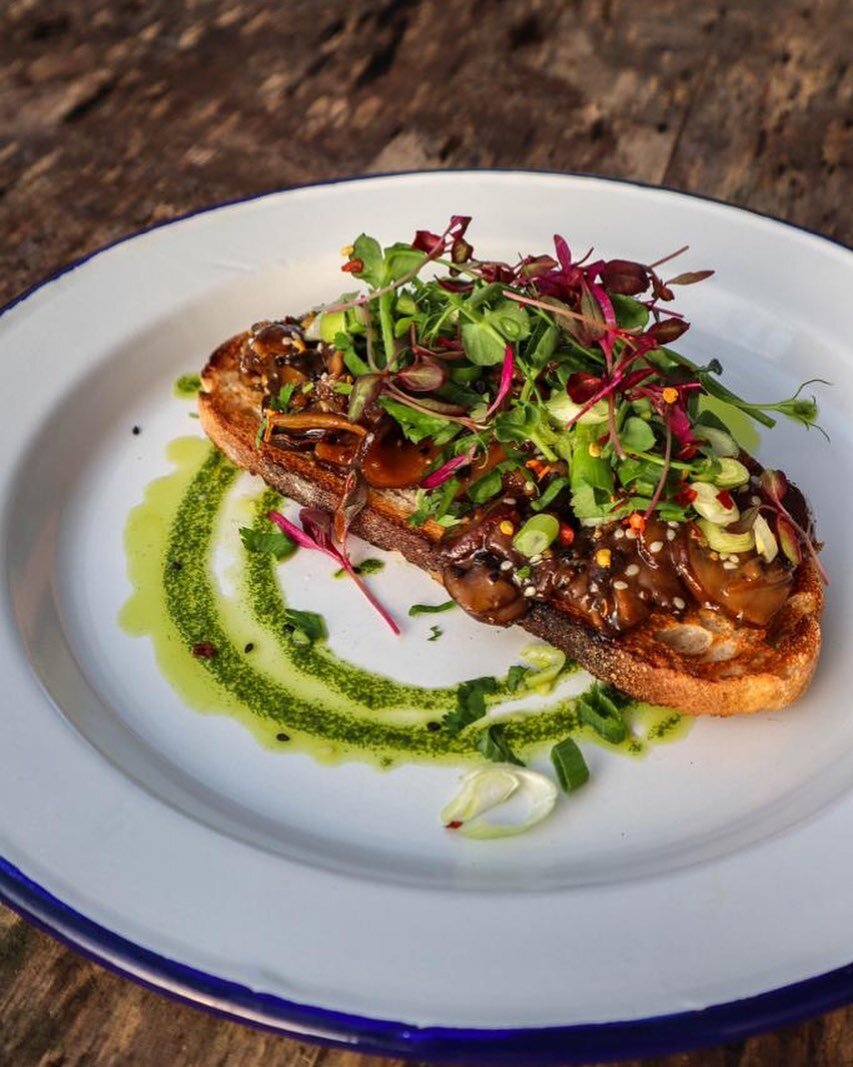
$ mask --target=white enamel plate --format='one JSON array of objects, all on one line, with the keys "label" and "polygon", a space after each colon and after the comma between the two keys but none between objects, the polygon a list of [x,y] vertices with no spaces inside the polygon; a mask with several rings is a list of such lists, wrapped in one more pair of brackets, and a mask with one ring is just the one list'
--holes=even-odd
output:
[{"label": "white enamel plate", "polygon": [[[730,1038],[844,1002],[853,990],[853,659],[849,647],[853,570],[853,436],[848,415],[853,397],[853,256],[826,240],[750,213],[674,193],[595,179],[543,174],[464,172],[383,177],[294,190],[201,213],[125,241],[68,270],[8,307],[0,320],[0,350],[7,388],[0,398],[0,494],[2,517],[0,888],[10,904],[103,961],[196,1003],[279,1029],[422,1058],[560,1060],[640,1054]],[[821,665],[809,693],[788,711],[726,721],[700,720],[686,738],[632,761],[590,746],[591,782],[528,835],[494,842],[467,841],[442,829],[437,813],[458,788],[458,768],[411,764],[383,773],[357,762],[333,766],[263,747],[235,718],[202,714],[185,705],[159,673],[150,642],[122,631],[117,616],[130,591],[123,545],[126,518],[152,480],[168,472],[167,442],[200,431],[171,389],[177,375],[198,370],[215,345],[258,319],[299,312],[339,294],[340,247],[364,230],[388,244],[424,228],[440,232],[451,213],[474,215],[470,236],[484,258],[548,250],[557,231],[577,250],[649,261],[689,243],[684,269],[716,268],[712,281],[680,291],[678,305],[694,325],[678,346],[699,362],[718,356],[733,389],[759,400],[788,397],[802,380],[821,376],[821,422],[832,441],[788,423],[763,436],[762,453],[806,490],[814,506],[830,579]],[[433,685],[504,671],[525,639],[448,613],[442,640],[426,643],[432,617],[413,619],[396,640],[347,583],[331,581],[326,563],[302,553],[281,569],[297,606],[324,612],[337,653],[402,680]],[[399,617],[414,600],[444,599],[427,577],[394,560],[374,582]]]}]

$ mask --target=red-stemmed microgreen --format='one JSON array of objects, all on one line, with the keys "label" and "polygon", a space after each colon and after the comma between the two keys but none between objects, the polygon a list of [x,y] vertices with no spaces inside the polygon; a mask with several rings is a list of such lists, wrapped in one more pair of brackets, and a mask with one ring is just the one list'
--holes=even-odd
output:
[{"label": "red-stemmed microgreen", "polygon": [[289,537],[303,548],[317,550],[336,561],[355,582],[359,589],[368,601],[381,616],[395,635],[399,635],[401,631],[393,617],[371,591],[359,574],[350,560],[344,545],[336,545],[333,538],[333,517],[327,512],[314,508],[302,508],[299,514],[301,526],[297,525],[275,510],[268,511],[268,517]]}]

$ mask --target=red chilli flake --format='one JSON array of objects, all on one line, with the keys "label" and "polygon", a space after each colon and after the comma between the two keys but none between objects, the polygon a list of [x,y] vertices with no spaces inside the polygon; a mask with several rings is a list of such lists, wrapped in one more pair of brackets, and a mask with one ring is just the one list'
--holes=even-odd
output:
[{"label": "red chilli flake", "polygon": [[361,273],[364,269],[364,264],[362,260],[356,258],[349,261],[341,266],[341,271],[348,273]]},{"label": "red chilli flake", "polygon": [[724,489],[716,494],[716,498],[725,509],[730,510],[734,508],[734,501],[729,491]]},{"label": "red chilli flake", "polygon": [[446,829],[456,830],[462,827],[463,823],[457,820],[454,820],[444,825]]},{"label": "red chilli flake", "polygon": [[192,653],[194,657],[204,659],[210,660],[214,658],[218,655],[218,649],[211,643],[206,641],[197,643],[192,646]]},{"label": "red chilli flake", "polygon": [[696,491],[686,485],[683,485],[675,496],[676,502],[682,506],[687,506],[693,503],[697,496]]}]

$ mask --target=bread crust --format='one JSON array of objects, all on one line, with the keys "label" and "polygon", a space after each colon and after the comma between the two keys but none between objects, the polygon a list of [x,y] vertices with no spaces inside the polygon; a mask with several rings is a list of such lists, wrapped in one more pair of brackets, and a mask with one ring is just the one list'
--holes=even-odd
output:
[{"label": "bread crust", "polygon": [[[598,678],[608,681],[638,700],[670,706],[690,715],[710,714],[723,716],[781,709],[796,700],[808,686],[818,662],[821,641],[820,616],[823,605],[823,586],[813,563],[809,559],[798,566],[790,596],[767,630],[737,624],[720,612],[698,608],[679,620],[657,614],[629,633],[613,637],[598,632],[580,616],[547,603],[535,602],[518,625],[562,650]],[[247,385],[239,371],[238,357],[245,333],[228,340],[212,354],[203,371],[199,406],[201,425],[214,444],[238,466],[260,476],[275,489],[303,505],[334,511],[343,490],[343,477],[306,454],[284,450],[263,442],[256,448],[259,394]],[[440,580],[437,549],[443,529],[432,521],[418,528],[406,522],[411,509],[404,493],[370,490],[367,507],[354,520],[352,531],[380,548],[399,551],[408,560]],[[700,655],[679,651],[679,639],[700,634],[709,644]]]}]

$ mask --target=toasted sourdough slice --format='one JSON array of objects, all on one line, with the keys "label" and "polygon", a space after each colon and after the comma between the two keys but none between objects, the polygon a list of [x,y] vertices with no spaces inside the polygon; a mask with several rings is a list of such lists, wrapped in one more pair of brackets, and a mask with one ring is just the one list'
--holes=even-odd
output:
[{"label": "toasted sourdough slice", "polygon": [[[822,583],[813,564],[807,560],[798,567],[789,597],[772,622],[771,631],[735,623],[723,613],[698,607],[678,619],[657,613],[637,629],[617,637],[606,636],[589,625],[582,616],[538,601],[517,624],[560,649],[591,672],[639,700],[670,706],[689,714],[731,715],[783,708],[793,702],[807,687],[818,660],[821,639],[819,618],[823,603]],[[335,510],[343,489],[343,477],[307,455],[256,442],[260,395],[245,382],[239,371],[239,351],[245,335],[238,335],[217,348],[203,370],[199,405],[202,426],[214,444],[238,466],[260,476],[282,494],[306,506]],[[438,579],[437,546],[444,529],[431,521],[419,529],[406,522],[412,510],[411,495],[401,491],[370,490],[368,504],[353,523],[352,531],[380,548],[399,551],[405,558]]]}]

